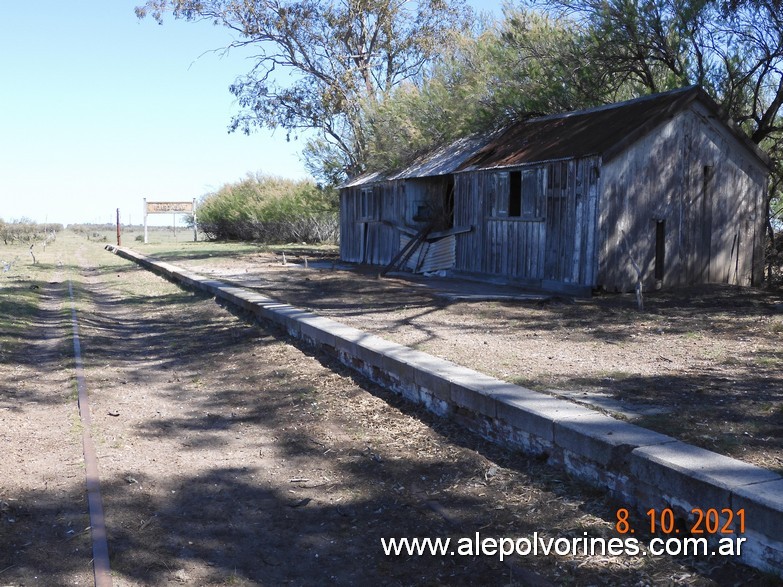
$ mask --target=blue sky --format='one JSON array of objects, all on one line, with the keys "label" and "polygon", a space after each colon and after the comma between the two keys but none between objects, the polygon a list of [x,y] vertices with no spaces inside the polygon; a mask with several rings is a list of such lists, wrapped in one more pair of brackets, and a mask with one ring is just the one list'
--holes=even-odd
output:
[{"label": "blue sky", "polygon": [[[284,131],[260,131],[247,136],[226,130],[238,107],[227,87],[253,64],[239,51],[225,56],[209,51],[222,48],[232,40],[229,30],[206,23],[177,22],[168,17],[162,27],[149,18],[139,22],[133,10],[142,0],[80,0],[73,2],[46,0],[42,2],[5,2],[0,23],[0,219],[11,220],[26,217],[39,222],[111,222],[120,207],[122,222],[142,223],[142,200],[189,200],[256,171],[296,178],[308,176],[298,156],[302,142],[286,142]],[[483,8],[500,2],[470,2]]]}]

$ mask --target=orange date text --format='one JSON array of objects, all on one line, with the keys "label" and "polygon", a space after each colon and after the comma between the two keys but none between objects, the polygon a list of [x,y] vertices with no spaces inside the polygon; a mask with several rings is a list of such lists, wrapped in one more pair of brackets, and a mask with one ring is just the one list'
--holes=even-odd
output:
[{"label": "orange date text", "polygon": [[[650,508],[646,513],[647,518],[643,524],[644,529],[652,534],[661,533],[669,535],[682,533],[693,535],[725,535],[745,532],[745,509],[734,510],[727,508],[720,509],[714,508],[692,508],[691,513],[692,517],[690,521],[678,523],[674,511],[670,508],[664,508],[660,510]],[[625,508],[619,508],[616,513],[615,529],[620,534],[633,534],[636,530],[632,524],[629,510]]]}]

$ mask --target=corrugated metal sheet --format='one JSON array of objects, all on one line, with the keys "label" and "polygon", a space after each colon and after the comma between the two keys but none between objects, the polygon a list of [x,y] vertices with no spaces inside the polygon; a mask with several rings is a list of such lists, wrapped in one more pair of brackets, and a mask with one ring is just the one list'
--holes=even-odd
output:
[{"label": "corrugated metal sheet", "polygon": [[[576,158],[601,154],[605,163],[632,143],[684,110],[697,99],[716,116],[720,115],[720,107],[697,85],[681,89],[647,96],[632,100],[585,110],[532,119],[512,125],[487,144],[459,167],[459,171],[514,166],[530,163],[566,158]],[[739,130],[731,120],[725,121],[729,130],[763,163],[769,167],[769,158]]]},{"label": "corrugated metal sheet", "polygon": [[381,181],[387,179],[387,175],[381,172],[372,172],[370,173],[363,174],[351,179],[339,187],[344,188],[349,188],[362,186]]},{"label": "corrugated metal sheet", "polygon": [[[558,159],[573,158],[602,154],[605,162],[659,125],[681,112],[693,102],[698,101],[716,116],[720,116],[720,108],[700,87],[691,86],[684,88],[590,109],[530,119],[516,123],[499,132],[462,139],[426,154],[404,169],[396,172],[365,174],[354,179],[342,187],[352,187],[387,180],[444,175],[464,171],[514,166]],[[731,120],[725,121],[729,130],[762,162],[769,168],[770,160]]]},{"label": "corrugated metal sheet", "polygon": [[345,188],[366,185],[381,181],[429,177],[434,177],[451,174],[456,170],[469,158],[473,156],[493,138],[496,134],[474,136],[460,139],[448,145],[441,147],[418,158],[412,164],[405,168],[394,172],[384,173],[376,172],[364,174],[353,179],[341,187]]},{"label": "corrugated metal sheet", "polygon": [[495,135],[485,135],[460,139],[451,144],[436,150],[418,159],[404,169],[392,175],[389,179],[406,179],[422,177],[431,177],[451,174],[456,170],[469,158],[473,156],[491,140]]},{"label": "corrugated metal sheet", "polygon": [[[411,256],[406,263],[406,268],[415,273],[429,273],[444,270],[449,270],[453,268],[455,264],[456,254],[456,240],[455,235],[450,235],[443,238],[430,242],[424,241]],[[409,237],[402,235],[400,241],[400,245],[403,249],[410,240]]]}]

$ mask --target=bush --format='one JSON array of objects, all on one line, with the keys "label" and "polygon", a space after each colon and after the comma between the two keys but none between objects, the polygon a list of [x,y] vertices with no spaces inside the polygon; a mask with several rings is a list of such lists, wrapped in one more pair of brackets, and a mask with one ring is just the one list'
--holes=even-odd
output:
[{"label": "bush", "polygon": [[256,174],[232,184],[225,185],[216,192],[204,196],[197,208],[198,229],[210,239],[256,241],[272,244],[292,242],[336,242],[339,228],[338,213],[338,199],[335,190],[322,188],[310,181],[294,181],[272,176]]},{"label": "bush", "polygon": [[767,285],[771,287],[779,287],[783,286],[783,232],[776,232],[774,236],[774,241],[767,236],[766,242],[765,259],[765,264]]},{"label": "bush", "polygon": [[6,222],[0,219],[0,238],[6,245],[17,242],[26,243],[34,243],[40,241],[49,241],[54,240],[56,233],[63,230],[62,224],[56,224],[52,223],[44,224],[40,224],[26,218]]}]

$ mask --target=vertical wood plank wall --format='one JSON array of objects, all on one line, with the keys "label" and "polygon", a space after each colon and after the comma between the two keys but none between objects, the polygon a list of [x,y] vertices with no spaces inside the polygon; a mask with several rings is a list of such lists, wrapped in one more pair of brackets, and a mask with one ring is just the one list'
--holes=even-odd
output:
[{"label": "vertical wood plank wall", "polygon": [[543,164],[547,171],[547,182],[539,217],[535,219],[510,218],[501,214],[507,207],[509,185],[507,171],[485,170],[457,174],[455,181],[455,226],[473,226],[473,232],[457,235],[455,270],[506,277],[526,282],[548,281],[585,286],[593,286],[597,269],[595,232],[600,179],[600,157],[589,157]]},{"label": "vertical wood plank wall", "polygon": [[[710,119],[710,113],[698,105],[681,113],[608,160],[598,156],[560,160],[514,168],[546,170],[545,188],[536,218],[509,217],[509,169],[467,171],[454,174],[454,227],[472,227],[472,231],[455,234],[454,270],[506,278],[536,286],[562,284],[586,287],[603,286],[610,290],[632,291],[638,279],[630,261],[631,256],[642,270],[645,290],[655,288],[656,251],[663,254],[661,286],[669,287],[711,282],[745,285],[759,284],[762,276],[766,183],[766,169],[728,130]],[[388,264],[401,246],[400,226],[415,227],[413,207],[421,199],[441,197],[445,184],[444,176],[380,182],[365,186],[345,188],[341,195],[341,259],[381,265]],[[663,237],[663,242],[656,242],[656,234]]]},{"label": "vertical wood plank wall", "polygon": [[405,218],[406,206],[405,185],[403,181],[397,181],[376,183],[372,185],[346,188],[341,192],[340,213],[340,256],[343,261],[384,265],[390,262],[399,249],[400,243],[400,233],[392,224],[402,224]]},{"label": "vertical wood plank wall", "polygon": [[763,167],[729,133],[710,123],[706,113],[697,109],[684,112],[604,164],[604,189],[600,205],[599,230],[601,245],[598,282],[611,290],[630,291],[636,284],[636,275],[629,260],[632,255],[642,270],[645,290],[655,288],[656,223],[663,221],[665,231],[663,288],[701,283],[758,284],[760,280],[759,264],[761,253],[766,179]]}]

